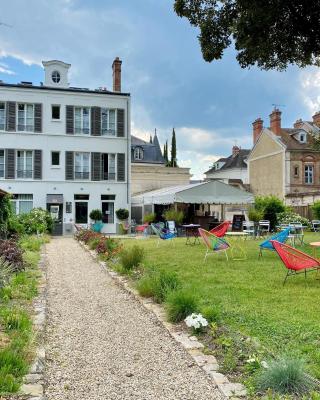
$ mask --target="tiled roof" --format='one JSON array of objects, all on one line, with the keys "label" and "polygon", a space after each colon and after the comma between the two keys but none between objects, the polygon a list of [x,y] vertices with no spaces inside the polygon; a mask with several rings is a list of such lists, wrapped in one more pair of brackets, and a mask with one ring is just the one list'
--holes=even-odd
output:
[{"label": "tiled roof", "polygon": [[[132,135],[131,138],[131,158],[132,162],[137,163],[161,164],[165,164],[165,161],[161,151],[160,145],[156,134],[153,139],[153,143],[147,142],[139,138]],[[134,149],[137,147],[141,147],[143,151],[143,160],[138,160],[134,159]]]},{"label": "tiled roof", "polygon": [[225,163],[220,169],[216,169],[212,168],[205,172],[205,174],[208,174],[223,170],[237,168],[241,168],[246,169],[247,165],[245,161],[247,158],[251,150],[247,149],[240,149],[238,153],[235,155],[230,155],[229,157],[225,158],[221,158],[217,161],[225,162]]},{"label": "tiled roof", "polygon": [[312,140],[310,136],[311,135],[307,135],[307,139],[306,143],[302,143],[297,140],[294,136],[294,134],[298,133],[302,130],[300,129],[288,128],[282,128],[281,131],[281,140],[284,144],[288,150],[314,150],[312,147]]}]

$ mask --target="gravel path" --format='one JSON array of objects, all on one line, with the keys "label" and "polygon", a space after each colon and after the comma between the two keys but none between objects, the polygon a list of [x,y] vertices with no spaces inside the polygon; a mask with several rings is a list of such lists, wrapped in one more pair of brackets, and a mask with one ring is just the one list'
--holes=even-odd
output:
[{"label": "gravel path", "polygon": [[188,355],[171,337],[162,325],[129,294],[114,283],[110,276],[103,271],[79,245],[74,239],[68,238],[53,239],[47,246],[48,266],[48,319],[47,340],[46,395],[48,400],[96,400],[100,399],[125,400],[144,400],[148,399],[167,400],[189,399],[196,400],[222,399],[214,385]]}]

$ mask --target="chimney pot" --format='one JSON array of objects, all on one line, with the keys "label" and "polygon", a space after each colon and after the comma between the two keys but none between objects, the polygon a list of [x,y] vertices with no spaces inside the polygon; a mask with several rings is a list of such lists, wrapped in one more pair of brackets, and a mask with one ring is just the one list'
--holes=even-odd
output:
[{"label": "chimney pot", "polygon": [[234,145],[232,148],[232,155],[233,157],[237,155],[240,151],[240,148],[238,146]]},{"label": "chimney pot", "polygon": [[280,136],[281,134],[281,112],[279,109],[275,108],[270,115],[270,128],[272,132],[276,135]]},{"label": "chimney pot", "polygon": [[313,118],[313,123],[317,125],[319,128],[320,126],[320,111],[319,111],[315,113],[312,118]]},{"label": "chimney pot", "polygon": [[260,118],[258,118],[252,123],[253,127],[253,144],[255,144],[256,143],[261,132],[263,128],[263,120]]},{"label": "chimney pot", "polygon": [[116,57],[112,64],[113,74],[113,91],[116,92],[121,92],[121,67],[122,61],[118,58],[120,57]]},{"label": "chimney pot", "polygon": [[297,120],[294,124],[295,125],[293,125],[295,129],[297,129],[301,128],[303,124],[303,120],[301,118]]}]

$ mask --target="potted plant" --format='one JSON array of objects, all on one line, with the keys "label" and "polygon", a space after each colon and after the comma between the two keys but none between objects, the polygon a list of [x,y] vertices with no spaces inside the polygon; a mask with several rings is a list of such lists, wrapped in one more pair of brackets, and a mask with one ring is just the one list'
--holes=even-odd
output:
[{"label": "potted plant", "polygon": [[146,223],[150,224],[155,221],[156,217],[156,214],[154,213],[149,213],[145,214],[143,218],[143,222]]},{"label": "potted plant", "polygon": [[129,216],[129,212],[127,209],[123,209],[121,208],[115,211],[117,217],[120,222],[121,223],[117,224],[117,233],[124,234],[125,234],[128,232],[128,228],[125,223]]},{"label": "potted plant", "polygon": [[94,224],[92,224],[92,228],[94,232],[101,232],[102,226],[103,228],[102,217],[102,213],[100,209],[93,209],[90,213],[89,215],[90,219],[94,221]]}]

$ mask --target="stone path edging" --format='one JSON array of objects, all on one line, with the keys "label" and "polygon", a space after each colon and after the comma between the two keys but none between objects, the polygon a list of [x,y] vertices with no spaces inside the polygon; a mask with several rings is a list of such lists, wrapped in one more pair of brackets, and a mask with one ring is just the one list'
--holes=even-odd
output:
[{"label": "stone path edging", "polygon": [[41,272],[38,288],[38,296],[34,299],[33,304],[34,311],[33,324],[34,335],[35,335],[37,346],[35,357],[28,374],[23,379],[23,384],[20,389],[20,391],[23,395],[25,400],[27,394],[29,400],[45,400],[44,391],[44,373],[46,352],[44,345],[47,310],[47,305],[46,294],[47,288],[46,265],[47,265],[46,258],[45,245],[43,245],[41,249],[40,260],[38,264],[39,271]]},{"label": "stone path edging", "polygon": [[[202,351],[204,345],[194,336],[189,334],[184,331],[178,331],[175,325],[167,321],[165,312],[163,308],[151,299],[147,299],[140,296],[137,290],[132,287],[128,279],[110,268],[106,263],[99,260],[96,252],[91,250],[88,246],[83,243],[78,241],[79,245],[90,254],[95,261],[99,263],[103,270],[109,274],[118,285],[132,294],[136,300],[140,302],[146,309],[152,312],[167,330],[172,337],[183,347],[194,360],[209,376],[217,386],[220,392],[226,399],[235,400],[246,397],[247,393],[243,384],[230,382],[226,376],[218,372],[219,368],[219,365],[216,359],[213,355],[205,355]],[[39,399],[31,399],[35,400]]]}]

